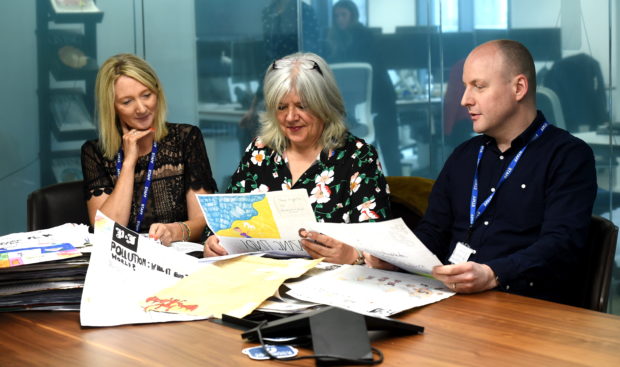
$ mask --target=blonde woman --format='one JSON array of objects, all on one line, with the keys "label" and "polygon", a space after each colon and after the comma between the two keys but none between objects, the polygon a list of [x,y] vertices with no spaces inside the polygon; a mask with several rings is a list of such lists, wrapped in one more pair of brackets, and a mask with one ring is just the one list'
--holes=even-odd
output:
[{"label": "blonde woman", "polygon": [[81,155],[87,205],[91,224],[98,209],[118,223],[138,232],[145,233],[167,245],[176,241],[199,241],[206,224],[194,193],[211,193],[217,190],[200,130],[194,125],[166,123],[166,101],[162,85],[154,70],[143,59],[131,54],[119,54],[108,59],[100,68],[96,82],[96,97],[98,117],[99,139],[88,141],[82,146]]}]

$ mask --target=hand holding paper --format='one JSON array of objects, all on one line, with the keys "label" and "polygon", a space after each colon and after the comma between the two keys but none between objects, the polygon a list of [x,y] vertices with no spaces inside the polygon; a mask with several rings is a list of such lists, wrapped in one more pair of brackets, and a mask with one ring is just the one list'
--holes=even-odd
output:
[{"label": "hand holding paper", "polygon": [[434,266],[442,264],[436,256],[429,250],[424,245],[406,225],[400,217],[389,221],[345,224],[331,223],[316,223],[313,229],[327,235],[331,236],[387,262],[407,271],[414,273],[431,274]]}]

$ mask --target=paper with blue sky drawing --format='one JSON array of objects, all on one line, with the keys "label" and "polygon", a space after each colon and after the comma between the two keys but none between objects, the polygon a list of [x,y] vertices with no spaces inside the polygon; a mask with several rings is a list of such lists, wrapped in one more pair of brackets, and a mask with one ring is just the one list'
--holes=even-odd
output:
[{"label": "paper with blue sky drawing", "polygon": [[307,191],[303,189],[297,189],[260,193],[223,194],[197,195],[198,201],[210,229],[218,236],[220,243],[230,254],[260,251],[298,256],[308,256],[301,245],[298,230],[317,222],[309,200]]}]

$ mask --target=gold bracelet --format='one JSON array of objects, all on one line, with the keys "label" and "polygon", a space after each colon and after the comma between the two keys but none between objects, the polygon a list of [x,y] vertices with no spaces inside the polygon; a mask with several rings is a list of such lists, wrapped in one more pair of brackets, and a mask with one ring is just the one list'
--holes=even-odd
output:
[{"label": "gold bracelet", "polygon": [[[191,236],[191,230],[189,226],[184,222],[175,222],[181,226],[183,234],[183,241],[189,241],[189,240]],[[187,234],[187,237],[185,237],[185,234]]]},{"label": "gold bracelet", "polygon": [[359,249],[355,248],[354,249],[356,250],[357,254],[357,258],[353,263],[352,265],[361,265],[365,263],[365,259],[363,253]]}]

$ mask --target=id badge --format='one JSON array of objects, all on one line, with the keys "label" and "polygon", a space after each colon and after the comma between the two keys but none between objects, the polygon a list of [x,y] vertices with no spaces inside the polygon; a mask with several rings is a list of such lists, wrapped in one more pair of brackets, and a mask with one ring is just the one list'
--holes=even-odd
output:
[{"label": "id badge", "polygon": [[466,243],[462,242],[457,242],[454,250],[448,261],[453,264],[457,264],[467,262],[471,254],[475,254],[477,252]]}]

